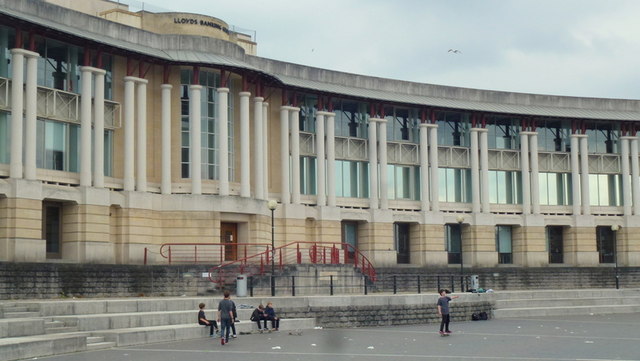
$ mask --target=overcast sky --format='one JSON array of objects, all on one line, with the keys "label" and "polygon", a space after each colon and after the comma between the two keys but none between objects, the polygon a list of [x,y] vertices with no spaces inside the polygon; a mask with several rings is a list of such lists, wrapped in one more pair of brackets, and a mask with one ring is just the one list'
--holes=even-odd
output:
[{"label": "overcast sky", "polygon": [[258,56],[311,66],[373,76],[435,84],[530,93],[617,98],[640,99],[640,0],[337,0],[183,0],[149,0],[144,2],[150,11],[178,11],[211,15],[237,27],[254,30],[257,34]]}]

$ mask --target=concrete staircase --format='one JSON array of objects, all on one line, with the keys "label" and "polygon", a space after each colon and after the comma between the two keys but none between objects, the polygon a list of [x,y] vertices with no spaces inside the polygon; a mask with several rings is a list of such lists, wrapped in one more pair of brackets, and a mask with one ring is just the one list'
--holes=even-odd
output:
[{"label": "concrete staircase", "polygon": [[[14,301],[0,302],[0,352],[0,361],[6,361],[55,355],[74,352],[151,343],[201,338],[208,337],[208,328],[197,324],[198,303],[203,302],[208,306],[205,310],[209,318],[215,319],[219,297],[213,298],[174,297],[168,298],[91,299],[26,301]],[[258,298],[233,298],[237,305],[240,322],[235,325],[238,333],[258,332],[256,324],[248,320],[255,306],[264,301]],[[315,318],[286,318],[281,320],[280,331],[315,328]],[[303,300],[270,298],[276,306],[277,312],[288,305],[292,307],[304,307]]]},{"label": "concrete staircase", "polygon": [[518,291],[511,292],[507,291],[492,294],[494,306],[492,313],[492,318],[517,318],[568,315],[582,315],[616,313],[631,313],[640,312],[640,289],[588,289],[584,290],[552,290]]}]

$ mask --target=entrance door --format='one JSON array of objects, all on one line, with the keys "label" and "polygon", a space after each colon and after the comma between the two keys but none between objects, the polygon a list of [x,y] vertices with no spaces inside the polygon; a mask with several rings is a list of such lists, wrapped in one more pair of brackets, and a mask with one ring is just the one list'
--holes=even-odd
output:
[{"label": "entrance door", "polygon": [[547,226],[547,237],[549,257],[549,263],[553,264],[556,263],[563,263],[563,226]]},{"label": "entrance door", "polygon": [[599,254],[599,259],[600,263],[615,263],[615,235],[610,226],[599,226],[596,228],[597,236],[597,246]]},{"label": "entrance door", "polygon": [[62,204],[54,202],[43,202],[43,225],[42,229],[43,233],[43,237],[46,241],[46,252],[47,258],[54,259],[61,258],[62,213]]},{"label": "entrance door", "polygon": [[225,261],[232,261],[237,260],[237,252],[238,248],[237,239],[237,223],[221,223],[221,243],[225,244],[224,249],[224,257]]},{"label": "entrance door", "polygon": [[395,246],[397,254],[397,264],[406,264],[410,263],[410,249],[409,245],[410,239],[409,234],[410,228],[410,224],[406,223],[394,223],[394,236]]},{"label": "entrance door", "polygon": [[346,221],[342,221],[342,242],[348,245],[343,247],[347,248],[347,259],[345,262],[353,261],[355,257],[355,251],[357,248],[358,226],[358,222]]}]

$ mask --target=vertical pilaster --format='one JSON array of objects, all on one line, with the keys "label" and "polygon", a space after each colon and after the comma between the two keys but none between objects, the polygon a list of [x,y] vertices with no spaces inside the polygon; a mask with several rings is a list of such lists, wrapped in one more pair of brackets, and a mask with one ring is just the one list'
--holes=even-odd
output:
[{"label": "vertical pilaster", "polygon": [[81,136],[80,141],[80,186],[91,186],[92,175],[91,158],[92,154],[91,145],[92,119],[91,113],[92,93],[92,81],[93,75],[91,67],[81,67],[81,82],[82,86],[80,100],[80,117],[81,127],[80,132]]},{"label": "vertical pilaster", "polygon": [[487,214],[490,213],[489,178],[488,146],[488,131],[485,127],[478,130],[479,136],[480,164],[480,178],[481,200],[481,206],[482,212]]},{"label": "vertical pilaster", "polygon": [[621,155],[620,160],[621,164],[622,186],[622,191],[623,213],[626,216],[630,216],[632,213],[632,196],[630,180],[629,153],[629,144],[631,137],[624,136],[619,139],[621,147]]},{"label": "vertical pilaster", "polygon": [[124,115],[124,181],[124,185],[123,186],[125,191],[133,191],[135,186],[134,169],[134,152],[135,126],[134,122],[135,108],[135,78],[128,76],[124,78],[124,97],[123,101]]},{"label": "vertical pilaster", "polygon": [[378,170],[377,147],[377,132],[376,127],[377,118],[369,118],[368,141],[369,169],[369,191],[370,209],[378,209]]},{"label": "vertical pilaster", "polygon": [[250,99],[251,93],[244,91],[239,93],[240,133],[240,197],[250,197],[250,123],[249,115],[250,111]]},{"label": "vertical pilaster", "polygon": [[299,125],[299,116],[300,108],[292,106],[290,116],[291,114],[291,163],[292,185],[292,203],[296,204],[300,204],[300,148]]},{"label": "vertical pilaster", "polygon": [[254,189],[255,193],[254,195],[256,199],[265,199],[264,180],[263,181],[264,171],[264,160],[260,153],[264,146],[263,144],[264,140],[263,128],[264,124],[263,119],[263,102],[264,98],[260,97],[254,97],[254,145],[256,153],[254,159]]},{"label": "vertical pilaster", "polygon": [[289,167],[290,161],[289,132],[289,112],[291,108],[288,106],[282,106],[280,113],[281,131],[280,135],[281,147],[281,158],[280,162],[281,166],[281,203],[286,204],[290,203],[290,171]]},{"label": "vertical pilaster", "polygon": [[380,170],[379,168],[380,176],[380,209],[388,209],[388,189],[387,166],[387,120],[383,118],[376,120],[379,125],[379,146],[378,144],[379,152],[379,156]]},{"label": "vertical pilaster", "polygon": [[538,141],[537,132],[533,132],[530,136],[530,141],[529,145],[530,151],[530,164],[531,188],[532,210],[532,214],[540,214],[540,207],[539,184],[539,177],[538,154]]},{"label": "vertical pilaster", "polygon": [[316,184],[317,186],[317,206],[326,206],[326,200],[325,183],[326,179],[325,174],[325,117],[326,113],[322,111],[318,111],[316,114],[316,160],[317,170],[316,174],[317,178]]},{"label": "vertical pilaster", "polygon": [[24,60],[25,50],[17,48],[11,49],[12,59],[11,58],[12,66],[11,101],[11,146],[10,175],[11,178],[23,178],[23,127],[24,89]]},{"label": "vertical pilaster", "polygon": [[104,91],[106,70],[101,69],[93,69],[94,77],[94,142],[93,153],[94,157],[93,162],[93,183],[95,187],[102,188],[104,187],[104,116],[105,100]]},{"label": "vertical pilaster", "polygon": [[201,95],[202,85],[192,84],[190,87],[189,117],[190,129],[190,164],[192,191],[191,193],[197,195],[202,194],[201,145]]},{"label": "vertical pilaster", "polygon": [[470,135],[470,150],[471,168],[472,202],[472,209],[473,213],[480,213],[481,209],[480,196],[480,184],[479,161],[479,142],[478,135],[480,128],[472,128]]},{"label": "vertical pilaster", "polygon": [[570,140],[571,149],[570,150],[571,173],[572,181],[572,205],[573,215],[580,215],[581,213],[580,179],[579,146],[579,139],[580,135],[576,134],[572,134]]},{"label": "vertical pilaster", "polygon": [[142,192],[147,192],[147,103],[146,99],[147,93],[147,79],[137,79],[136,92],[136,106],[137,112],[136,121],[137,125],[136,132],[136,186],[136,190]]},{"label": "vertical pilaster", "polygon": [[331,207],[336,207],[336,195],[335,162],[335,113],[328,113],[326,120],[326,146],[327,168],[327,205]]},{"label": "vertical pilaster", "polygon": [[581,179],[581,186],[582,208],[583,215],[591,215],[590,205],[589,182],[588,152],[588,143],[587,145],[588,138],[586,135],[582,135],[580,139],[580,157]]},{"label": "vertical pilaster", "polygon": [[217,91],[218,102],[217,111],[217,123],[219,152],[218,153],[219,157],[218,161],[219,169],[219,193],[221,196],[225,196],[229,195],[229,160],[228,137],[228,100],[229,88],[218,88]]},{"label": "vertical pilaster", "polygon": [[531,214],[531,193],[530,176],[529,153],[529,132],[522,131],[524,132],[520,132],[521,140],[521,146],[520,161],[521,167],[522,189],[522,214]]},{"label": "vertical pilaster", "polygon": [[25,113],[25,143],[24,178],[31,180],[36,180],[36,168],[37,120],[37,68],[38,56],[33,54],[28,54],[26,61],[26,79],[25,98],[26,102]]},{"label": "vertical pilaster", "polygon": [[263,136],[262,135],[263,143],[262,161],[263,165],[263,191],[265,199],[269,199],[269,186],[268,182],[269,178],[269,128],[268,116],[269,114],[268,106],[269,106],[268,102],[262,102],[262,118],[263,120],[262,124]]},{"label": "vertical pilaster", "polygon": [[431,207],[433,212],[439,212],[439,177],[438,154],[438,141],[437,143],[438,136],[437,132],[438,128],[438,124],[429,124],[429,135],[430,133],[429,142],[429,159],[431,174]]},{"label": "vertical pilaster", "polygon": [[162,115],[161,113],[162,121],[162,177],[161,190],[162,194],[171,194],[172,190],[171,183],[171,96],[172,84],[161,84],[162,98]]},{"label": "vertical pilaster", "polygon": [[421,200],[421,210],[425,212],[430,210],[429,193],[429,183],[428,156],[428,124],[424,123],[421,123],[419,128],[420,168],[420,178],[421,182],[420,186]]},{"label": "vertical pilaster", "polygon": [[638,137],[634,135],[630,140],[631,156],[631,170],[633,206],[633,215],[640,215],[640,173],[639,156],[638,141]]}]

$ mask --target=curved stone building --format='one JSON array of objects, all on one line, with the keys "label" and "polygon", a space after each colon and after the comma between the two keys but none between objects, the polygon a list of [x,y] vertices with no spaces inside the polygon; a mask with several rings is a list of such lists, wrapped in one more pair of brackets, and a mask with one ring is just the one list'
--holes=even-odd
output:
[{"label": "curved stone building", "polygon": [[544,266],[640,266],[640,173],[637,130],[640,123],[640,100],[585,98],[481,90],[423,84],[337,72],[258,57],[252,37],[232,31],[224,21],[201,14],[133,12],[112,1],[0,0],[0,260],[12,262],[53,262],[141,264],[146,257],[158,258],[159,247],[167,243],[269,243],[271,239],[271,213],[266,200],[275,199],[275,242],[309,241],[347,243],[358,248],[377,266],[413,265],[447,267]]}]

